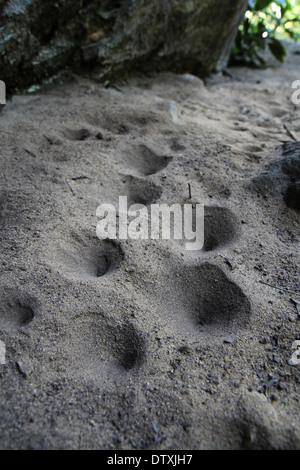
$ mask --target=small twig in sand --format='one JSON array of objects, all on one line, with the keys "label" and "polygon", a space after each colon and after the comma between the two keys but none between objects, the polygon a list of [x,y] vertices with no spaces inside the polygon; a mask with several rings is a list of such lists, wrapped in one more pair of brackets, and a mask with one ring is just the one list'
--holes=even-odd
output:
[{"label": "small twig in sand", "polygon": [[189,193],[189,199],[193,198],[192,197],[191,187],[190,183],[188,183]]},{"label": "small twig in sand", "polygon": [[291,291],[291,290],[270,284],[261,280],[259,282],[263,284],[278,290],[284,291],[289,293],[292,294],[300,296],[300,292]]},{"label": "small twig in sand", "polygon": [[66,181],[73,195],[75,195],[73,188],[72,188],[70,183],[68,182],[70,181]]},{"label": "small twig in sand", "polygon": [[37,158],[37,157],[32,151],[27,149],[28,148],[23,147],[24,152],[25,151],[31,156],[35,158]]},{"label": "small twig in sand", "polygon": [[84,175],[81,176],[75,177],[70,178],[72,179],[70,180],[75,181],[83,179],[90,179],[90,178]]},{"label": "small twig in sand", "polygon": [[297,141],[297,140],[290,130],[288,128],[286,124],[283,124],[283,126],[287,132],[287,133],[291,139],[295,141],[296,143]]}]

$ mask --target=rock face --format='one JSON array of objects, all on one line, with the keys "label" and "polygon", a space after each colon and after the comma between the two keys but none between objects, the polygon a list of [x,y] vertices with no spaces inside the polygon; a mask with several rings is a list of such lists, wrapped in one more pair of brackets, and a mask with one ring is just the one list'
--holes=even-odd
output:
[{"label": "rock face", "polygon": [[237,407],[240,418],[239,426],[243,440],[243,446],[244,450],[286,450],[299,449],[299,437],[297,431],[297,426],[293,419],[289,421],[278,413],[273,405],[270,404],[265,396],[257,392],[247,392],[242,395]]},{"label": "rock face", "polygon": [[250,189],[265,197],[271,196],[276,198],[277,197],[284,200],[288,207],[293,209],[300,210],[300,142],[285,143],[282,148],[282,156],[278,159],[274,160],[264,169],[263,173],[253,178],[250,184]]},{"label": "rock face", "polygon": [[78,71],[81,67],[93,67],[100,78],[126,74],[137,71],[154,71],[169,70],[177,72],[187,72],[205,76],[215,69],[223,68],[227,63],[234,38],[247,6],[247,0],[153,0],[82,0],[75,2],[71,0],[50,0],[43,2],[36,0],[0,0],[0,79],[5,81],[9,92],[32,84],[52,75],[66,66]]},{"label": "rock face", "polygon": [[290,184],[288,188],[286,193],[285,198],[286,203],[290,208],[300,210],[300,181],[297,181],[297,182]]}]

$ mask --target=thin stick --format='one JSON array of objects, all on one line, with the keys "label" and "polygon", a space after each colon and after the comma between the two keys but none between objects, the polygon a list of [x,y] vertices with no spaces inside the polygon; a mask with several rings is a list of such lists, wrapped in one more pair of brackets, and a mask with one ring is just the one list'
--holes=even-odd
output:
[{"label": "thin stick", "polygon": [[189,199],[191,199],[192,198],[191,187],[190,183],[188,183],[189,191]]},{"label": "thin stick", "polygon": [[75,177],[70,178],[72,179],[70,180],[75,181],[83,179],[90,179],[90,178],[84,175],[81,176]]},{"label": "thin stick", "polygon": [[31,151],[24,147],[23,148],[24,152],[25,151],[31,156],[35,158],[37,158],[37,156]]},{"label": "thin stick", "polygon": [[293,291],[277,286],[272,285],[261,280],[259,282],[263,284],[271,287],[275,289],[285,291],[291,294],[297,295],[300,296],[300,292],[297,292]]},{"label": "thin stick", "polygon": [[284,125],[283,123],[283,126],[287,132],[288,135],[296,142],[297,142],[297,140],[290,130],[288,128],[285,123]]},{"label": "thin stick", "polygon": [[70,185],[69,181],[66,181],[73,195],[75,195],[75,194],[72,187],[71,188],[71,183]]}]

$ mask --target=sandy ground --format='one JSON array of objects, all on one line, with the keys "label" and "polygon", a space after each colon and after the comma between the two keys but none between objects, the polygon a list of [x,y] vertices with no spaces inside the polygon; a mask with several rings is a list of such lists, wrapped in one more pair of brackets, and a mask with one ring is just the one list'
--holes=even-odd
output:
[{"label": "sandy ground", "polygon": [[[1,164],[0,222],[1,230],[0,332],[2,363],[0,367],[0,448],[8,449],[299,449],[299,365],[291,365],[294,341],[299,339],[300,288],[299,283],[299,211],[287,207],[283,195],[288,183],[300,177],[295,166],[282,172],[282,161],[299,161],[299,148],[293,140],[300,140],[299,107],[291,102],[291,83],[299,78],[300,56],[293,45],[284,65],[273,64],[268,70],[231,69],[232,77],[216,75],[206,84],[194,76],[166,74],[134,79],[109,89],[91,79],[74,77],[72,82],[38,94],[13,96],[0,114]],[[119,195],[126,195],[130,203],[201,203],[205,205],[205,247],[199,252],[188,252],[175,240],[99,240],[96,235],[96,207],[103,202],[117,204]]]}]

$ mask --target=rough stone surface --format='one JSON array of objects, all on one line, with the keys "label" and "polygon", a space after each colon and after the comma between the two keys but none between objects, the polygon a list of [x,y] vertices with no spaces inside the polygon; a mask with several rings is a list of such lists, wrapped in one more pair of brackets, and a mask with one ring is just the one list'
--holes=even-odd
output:
[{"label": "rough stone surface", "polygon": [[300,210],[300,181],[296,181],[298,182],[293,183],[289,186],[287,190],[285,199],[287,204],[289,208]]},{"label": "rough stone surface", "polygon": [[300,142],[291,142],[283,145],[281,157],[272,161],[264,170],[261,174],[255,177],[251,182],[250,187],[252,190],[265,197],[270,197],[268,196],[283,198],[285,201],[288,207],[299,210],[300,206],[299,198],[300,172]]},{"label": "rough stone surface", "polygon": [[7,82],[8,91],[12,92],[17,88],[27,86],[49,77],[66,66],[73,70],[85,66],[98,67],[98,76],[103,78],[118,75],[124,76],[134,71],[154,71],[169,70],[177,72],[188,72],[204,76],[217,69],[226,65],[237,28],[246,10],[247,0],[191,0],[184,2],[180,0],[164,0],[159,2],[152,0],[99,0],[74,2],[67,0],[41,2],[37,0],[0,0],[0,52],[1,64],[0,77]]},{"label": "rough stone surface", "polygon": [[292,425],[284,418],[277,413],[273,405],[269,403],[267,399],[263,394],[254,391],[245,393],[241,398],[238,405],[239,411],[239,415],[243,417],[241,421],[241,427],[244,440],[244,448],[251,450],[269,450],[294,449],[299,448],[299,439],[296,427]]}]

